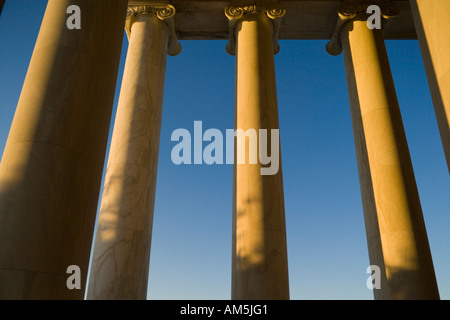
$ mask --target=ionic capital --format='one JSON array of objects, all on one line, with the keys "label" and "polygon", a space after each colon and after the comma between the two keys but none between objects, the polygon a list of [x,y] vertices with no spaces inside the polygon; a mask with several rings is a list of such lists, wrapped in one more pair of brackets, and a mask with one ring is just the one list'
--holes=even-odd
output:
[{"label": "ionic capital", "polygon": [[130,38],[132,25],[138,20],[139,16],[146,15],[154,15],[160,20],[165,22],[169,28],[170,32],[168,48],[168,54],[172,56],[178,55],[181,51],[181,46],[178,41],[175,30],[174,17],[176,13],[176,10],[174,6],[170,4],[150,4],[152,5],[129,6],[127,12],[127,16],[126,20],[125,29],[129,38]]},{"label": "ionic capital", "polygon": [[326,46],[326,51],[331,55],[339,55],[342,51],[341,32],[345,24],[351,21],[357,20],[362,21],[367,21],[371,14],[367,12],[368,8],[374,5],[379,8],[383,24],[381,27],[383,30],[386,26],[386,22],[398,15],[399,11],[398,6],[388,0],[384,0],[382,1],[373,1],[369,2],[365,1],[345,2],[340,3],[337,12],[338,17],[334,31],[330,40]]},{"label": "ionic capital", "polygon": [[274,54],[278,53],[279,49],[278,39],[278,35],[281,22],[281,18],[285,15],[286,11],[283,6],[277,3],[273,4],[258,5],[238,6],[229,6],[225,8],[225,14],[229,21],[229,41],[226,47],[227,52],[232,55],[236,55],[236,36],[235,31],[237,23],[245,16],[249,14],[260,13],[265,14],[273,23],[273,36]]}]

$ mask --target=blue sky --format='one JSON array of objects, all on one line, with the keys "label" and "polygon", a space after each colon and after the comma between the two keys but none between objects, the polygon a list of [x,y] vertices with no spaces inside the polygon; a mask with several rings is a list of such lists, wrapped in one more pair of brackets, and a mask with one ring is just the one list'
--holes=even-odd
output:
[{"label": "blue sky", "polygon": [[[280,53],[275,57],[276,63],[281,145],[285,198],[291,299],[373,299],[373,294],[366,286],[369,263],[343,59],[342,55],[334,58],[325,52],[326,41],[281,41]],[[176,143],[170,140],[174,129],[184,128],[193,133],[194,121],[203,121],[203,129],[216,128],[224,132],[234,125],[234,86],[235,58],[225,52],[226,41],[181,41],[183,52],[175,57],[167,57],[167,67],[149,279],[148,299],[229,299],[231,290],[232,165],[173,165],[170,152]],[[386,41],[387,47],[422,205],[441,298],[450,299],[450,181],[419,48],[417,41]],[[43,0],[8,0],[5,5],[0,21],[0,150],[3,150],[47,2]],[[128,42],[125,36],[111,128],[112,130]]]}]

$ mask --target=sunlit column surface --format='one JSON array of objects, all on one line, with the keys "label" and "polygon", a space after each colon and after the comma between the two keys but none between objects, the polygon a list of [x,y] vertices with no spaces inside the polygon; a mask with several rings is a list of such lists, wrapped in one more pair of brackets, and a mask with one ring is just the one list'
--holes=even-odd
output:
[{"label": "sunlit column surface", "polygon": [[149,265],[154,204],[156,184],[166,61],[167,53],[174,55],[179,53],[181,49],[176,39],[170,37],[170,21],[176,13],[172,5],[142,6],[128,8],[127,31],[129,35],[129,45],[124,74],[108,162],[95,242],[88,294],[88,299],[146,299]]},{"label": "sunlit column surface", "polygon": [[[236,153],[234,169],[232,285],[232,299],[289,299],[288,269],[283,184],[281,166],[281,155],[279,160],[280,168],[275,175],[260,175],[262,165],[258,159],[257,164],[249,164],[249,147],[246,143],[246,164],[236,164]],[[279,129],[274,59],[274,53],[278,50],[276,30],[280,19],[286,12],[280,7],[266,8],[255,6],[248,7],[228,7],[225,12],[230,21],[230,42],[227,47],[228,52],[236,55],[236,91],[235,128],[246,130],[251,129]],[[269,145],[267,149],[271,150],[271,143],[268,137]]]},{"label": "sunlit column surface", "polygon": [[[88,266],[111,114],[122,42],[127,0],[50,0],[48,4],[23,87],[0,166],[0,299],[83,299]],[[67,267],[75,264],[81,268],[82,290],[69,290],[66,285]],[[67,10],[70,5],[79,5],[82,17],[81,29],[69,30],[66,23],[68,17]]]},{"label": "sunlit column surface", "polygon": [[411,9],[421,50],[436,115],[442,142],[447,161],[448,168],[450,173],[450,1],[446,0],[410,0]]},{"label": "sunlit column surface", "polygon": [[438,299],[439,295],[420,202],[399,107],[381,29],[369,29],[365,20],[355,19],[347,23],[343,29],[341,35],[348,86],[352,120],[362,197],[370,261],[371,265],[378,265],[381,270],[381,289],[374,289],[375,299]]}]

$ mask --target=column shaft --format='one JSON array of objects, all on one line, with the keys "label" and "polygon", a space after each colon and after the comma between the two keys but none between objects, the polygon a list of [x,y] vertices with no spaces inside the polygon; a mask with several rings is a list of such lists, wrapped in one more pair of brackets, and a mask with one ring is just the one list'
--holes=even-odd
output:
[{"label": "column shaft", "polygon": [[125,70],[112,139],[100,211],[88,293],[88,299],[146,299],[155,193],[162,111],[166,59],[169,36],[169,27],[154,14],[140,14],[132,25]]},{"label": "column shaft", "polygon": [[[233,234],[232,299],[289,299],[289,292],[286,237],[283,186],[281,166],[281,155],[279,160],[280,168],[275,175],[261,175],[261,163],[249,164],[249,142],[245,146],[246,164],[237,164],[235,154],[234,177]],[[245,15],[236,26],[237,49],[236,72],[236,94],[235,127],[242,130],[254,129],[258,133],[258,129],[267,129],[269,135],[270,129],[279,129],[274,60],[273,33],[273,22],[264,14],[259,12]],[[272,150],[269,137],[268,150]]]},{"label": "column shaft", "polygon": [[[0,165],[0,299],[83,299],[86,278],[110,121],[122,42],[127,0],[112,1],[108,0],[49,0],[47,7]],[[81,8],[82,30],[69,30],[66,25],[67,9],[72,4]],[[69,276],[66,272],[69,265],[78,265],[81,270],[81,290],[67,288],[66,281]]]},{"label": "column shaft", "polygon": [[449,171],[450,173],[450,58],[450,1],[446,0],[410,0],[411,9],[421,50],[435,111]]},{"label": "column shaft", "polygon": [[366,25],[366,21],[353,21],[343,30],[342,37],[353,127],[369,251],[370,263],[380,267],[382,274],[381,289],[374,289],[375,299],[434,299],[439,298],[432,260],[427,237],[418,193],[391,72],[381,30],[370,30]]}]

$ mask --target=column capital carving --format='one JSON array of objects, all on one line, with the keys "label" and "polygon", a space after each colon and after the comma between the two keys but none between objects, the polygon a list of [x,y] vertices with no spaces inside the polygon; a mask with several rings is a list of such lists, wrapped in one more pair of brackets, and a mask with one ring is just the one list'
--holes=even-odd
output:
[{"label": "column capital carving", "polygon": [[225,15],[228,19],[229,27],[229,41],[226,47],[226,50],[229,54],[234,55],[236,54],[236,37],[235,30],[236,25],[244,16],[248,14],[261,13],[265,15],[272,20],[274,28],[273,29],[273,36],[274,54],[278,53],[279,49],[278,39],[278,35],[282,17],[285,15],[286,11],[282,5],[277,3],[269,4],[258,5],[236,6],[227,6],[224,11]]},{"label": "column capital carving", "polygon": [[156,16],[159,20],[164,21],[168,25],[170,32],[168,48],[168,54],[172,56],[178,55],[181,51],[181,46],[178,41],[175,30],[174,17],[176,13],[176,10],[174,6],[170,4],[153,4],[149,5],[137,5],[128,7],[125,28],[129,39],[130,38],[132,25],[136,22],[139,16],[146,15],[152,15]]},{"label": "column capital carving", "polygon": [[342,52],[341,35],[341,31],[346,23],[357,20],[362,21],[367,20],[371,14],[366,12],[369,6],[375,5],[379,7],[382,20],[382,29],[384,29],[389,19],[395,18],[399,12],[398,6],[389,0],[383,0],[379,1],[345,1],[340,3],[337,10],[337,22],[331,38],[326,47],[326,51],[331,55],[338,55]]}]

